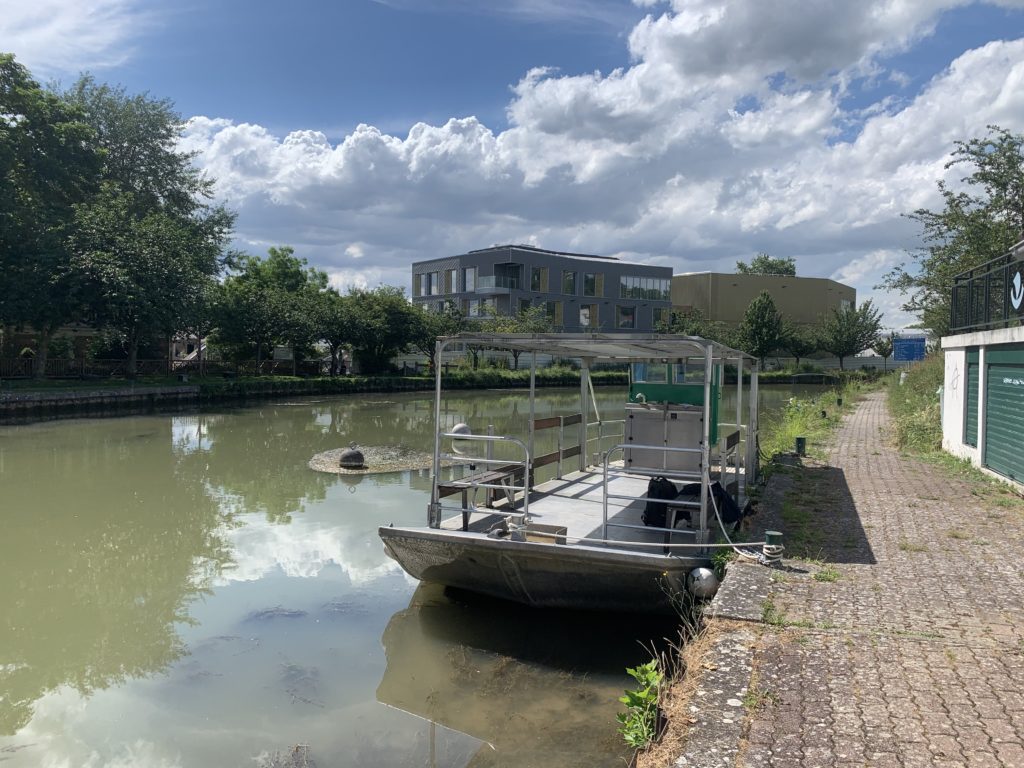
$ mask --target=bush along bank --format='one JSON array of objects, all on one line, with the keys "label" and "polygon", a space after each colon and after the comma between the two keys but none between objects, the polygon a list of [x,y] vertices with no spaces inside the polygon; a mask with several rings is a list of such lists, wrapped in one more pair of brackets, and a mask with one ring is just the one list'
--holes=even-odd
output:
[{"label": "bush along bank", "polygon": [[[340,394],[370,392],[395,392],[433,390],[436,380],[431,376],[344,376],[301,379],[292,377],[266,377],[219,380],[207,379],[198,381],[201,399],[205,401],[312,394]],[[529,388],[530,374],[528,370],[487,369],[458,370],[442,376],[443,389]],[[566,366],[538,369],[536,376],[536,386],[543,387],[579,386],[580,372]],[[595,386],[625,386],[628,382],[627,373],[618,371],[595,371],[590,374]]]},{"label": "bush along bank", "polygon": [[942,437],[940,391],[944,381],[944,361],[941,355],[934,355],[908,369],[901,385],[899,381],[899,374],[895,374],[890,381],[888,404],[893,423],[893,439],[900,449],[923,453],[937,452],[941,450]]},{"label": "bush along bank", "polygon": [[[55,412],[66,413],[85,412],[98,416],[103,409],[115,410],[125,407],[155,408],[170,400],[179,407],[203,403],[262,398],[378,392],[387,393],[434,390],[434,376],[352,376],[303,378],[287,376],[265,376],[236,378],[193,377],[190,382],[175,382],[169,376],[131,381],[106,380],[102,382],[41,382],[38,389],[27,383],[0,393],[0,418],[18,418]],[[458,370],[443,376],[444,389],[529,388],[529,370],[488,369]],[[569,367],[551,367],[537,370],[536,382],[537,387],[566,387],[579,385],[579,371]],[[625,371],[592,371],[591,376],[594,386],[625,386],[629,380]]]},{"label": "bush along bank", "polygon": [[839,424],[843,414],[853,406],[862,394],[874,388],[873,382],[856,379],[850,379],[833,390],[820,393],[813,397],[793,397],[777,417],[766,419],[759,425],[759,437],[760,451],[763,458],[769,459],[779,453],[794,452],[797,437],[805,438],[807,455],[823,458],[829,436]]}]

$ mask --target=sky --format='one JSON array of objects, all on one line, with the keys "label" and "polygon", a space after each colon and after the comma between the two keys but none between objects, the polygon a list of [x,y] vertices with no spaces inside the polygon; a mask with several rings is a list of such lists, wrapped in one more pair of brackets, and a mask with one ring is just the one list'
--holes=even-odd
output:
[{"label": "sky", "polygon": [[985,136],[988,124],[1024,132],[1024,0],[502,0],[345,0],[339,1],[185,0],[171,4],[130,0],[0,0],[0,50],[12,52],[42,82],[70,83],[84,70],[104,81],[173,101],[187,124],[181,144],[216,181],[218,198],[237,212],[236,246],[257,255],[273,245],[290,245],[341,289],[389,284],[410,288],[410,262],[506,243],[599,254],[688,271],[730,271],[759,252],[796,259],[798,274],[839,279],[884,310],[884,326],[899,329],[915,320],[899,309],[903,298],[876,288],[883,275],[921,246],[919,227],[905,214],[941,205],[936,182],[960,183],[963,167],[945,168],[956,141]]}]

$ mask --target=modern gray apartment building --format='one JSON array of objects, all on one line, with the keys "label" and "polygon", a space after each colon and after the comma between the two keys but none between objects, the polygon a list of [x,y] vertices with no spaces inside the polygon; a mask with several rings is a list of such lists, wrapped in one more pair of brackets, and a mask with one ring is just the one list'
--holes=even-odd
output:
[{"label": "modern gray apartment building", "polygon": [[412,297],[414,302],[439,310],[447,303],[454,303],[470,318],[489,313],[508,315],[533,306],[544,306],[557,331],[649,332],[660,319],[667,319],[671,304],[672,268],[624,262],[616,258],[551,251],[523,245],[501,245],[450,257],[416,262],[412,266]]}]

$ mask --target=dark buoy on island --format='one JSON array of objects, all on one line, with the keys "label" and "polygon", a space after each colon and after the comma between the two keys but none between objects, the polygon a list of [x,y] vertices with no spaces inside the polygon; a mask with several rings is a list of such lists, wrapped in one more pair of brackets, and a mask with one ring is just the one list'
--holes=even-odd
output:
[{"label": "dark buoy on island", "polygon": [[349,447],[343,450],[340,455],[339,464],[342,468],[349,469],[361,469],[365,468],[365,460],[363,452],[359,450],[356,443],[352,442]]}]

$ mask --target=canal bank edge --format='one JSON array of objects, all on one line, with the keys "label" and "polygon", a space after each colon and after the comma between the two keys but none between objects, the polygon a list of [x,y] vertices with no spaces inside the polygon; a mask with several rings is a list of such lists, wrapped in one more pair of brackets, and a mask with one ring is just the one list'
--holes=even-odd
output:
[{"label": "canal bank edge", "polygon": [[[44,390],[0,390],[0,422],[34,416],[81,413],[101,417],[108,409],[112,415],[126,409],[199,406],[203,404],[316,395],[337,395],[367,393],[393,393],[434,390],[434,379],[426,377],[368,376],[299,379],[280,377],[231,380],[203,380],[195,384],[160,386],[127,383],[118,387],[96,387],[85,384],[80,388]],[[475,375],[447,376],[445,387],[458,390],[516,389],[529,387],[528,371],[519,376],[509,371],[480,371]],[[579,376],[575,371],[561,369],[538,371],[537,384],[538,388],[578,386]],[[594,386],[624,386],[627,382],[627,374],[616,372],[594,372]]]}]

